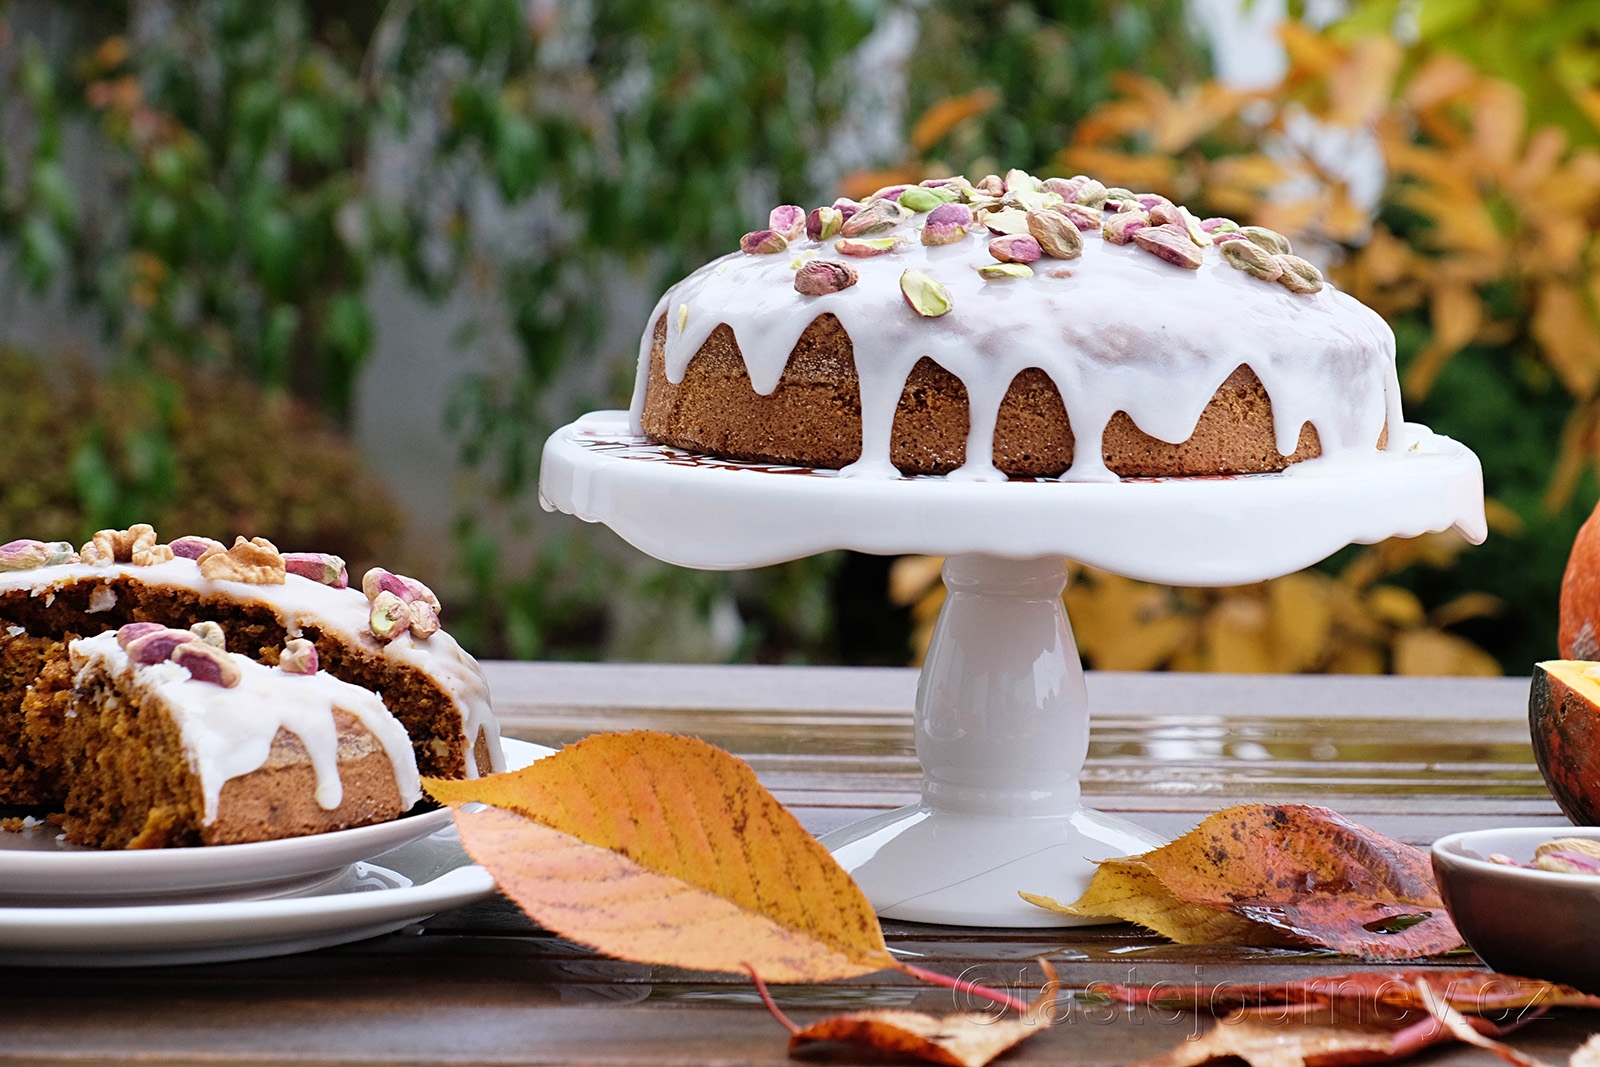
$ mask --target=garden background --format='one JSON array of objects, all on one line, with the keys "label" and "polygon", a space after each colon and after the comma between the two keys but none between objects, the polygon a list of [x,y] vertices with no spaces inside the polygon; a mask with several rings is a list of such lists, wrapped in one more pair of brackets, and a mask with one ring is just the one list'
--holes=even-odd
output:
[{"label": "garden background", "polygon": [[812,205],[900,180],[1024,167],[1039,175],[1083,173],[1281,231],[1396,328],[1408,416],[1467,443],[1483,458],[1492,535],[1481,548],[1445,534],[1348,550],[1302,574],[1238,590],[1174,590],[1081,571],[1067,593],[1087,662],[1096,668],[1518,674],[1555,652],[1556,599],[1567,547],[1600,492],[1600,0],[1360,0],[1349,5],[1097,0],[706,0],[353,0],[317,4],[284,0],[0,1],[0,417],[9,453],[0,467],[0,538],[86,539],[95,529],[151,520],[165,536],[265,534],[286,550],[324,550],[417,573],[446,597],[446,624],[481,656],[871,663],[914,662],[939,604],[936,561],[837,554],[736,575],[683,571],[646,560],[603,529],[540,513],[535,492],[539,448],[547,432],[588,408],[626,405],[638,332],[660,287],[734,245],[776,203]]}]

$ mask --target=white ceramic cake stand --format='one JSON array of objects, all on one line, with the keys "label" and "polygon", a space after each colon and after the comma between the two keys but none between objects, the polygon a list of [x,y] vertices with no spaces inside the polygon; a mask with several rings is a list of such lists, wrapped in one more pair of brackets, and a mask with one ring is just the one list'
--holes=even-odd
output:
[{"label": "white ceramic cake stand", "polygon": [[1089,714],[1082,669],[1063,605],[1064,557],[1133,578],[1181,585],[1230,585],[1266,580],[1306,567],[1346,545],[1457,528],[1475,544],[1486,536],[1480,465],[1470,450],[1417,424],[1406,424],[1407,451],[1299,464],[1282,474],[1091,483],[846,478],[829,471],[727,462],[657,446],[629,434],[626,412],[597,412],[557,431],[545,445],[539,486],[543,506],[607,525],[638,549],[669,563],[703,569],[738,569],[769,565],[830,550],[944,555],[947,595],[918,685],[914,736],[923,771],[921,802],[835,831],[822,839],[885,917],[942,924],[1023,927],[1073,925],[1076,921],[1021,901],[1019,889],[1075,900],[1101,859],[1140,852],[1165,842],[1144,828],[1082,806],[1078,779],[1088,748]]}]

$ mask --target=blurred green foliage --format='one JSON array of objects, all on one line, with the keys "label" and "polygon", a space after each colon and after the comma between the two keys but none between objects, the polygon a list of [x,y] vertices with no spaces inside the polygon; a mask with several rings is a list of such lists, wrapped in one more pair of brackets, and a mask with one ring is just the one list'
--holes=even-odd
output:
[{"label": "blurred green foliage", "polygon": [[[665,621],[681,608],[701,624],[731,603],[745,624],[740,639],[714,654],[769,659],[844,659],[839,633],[891,662],[904,658],[906,621],[886,608],[871,615],[861,585],[881,604],[886,567],[824,558],[748,575],[697,575],[620,566],[584,530],[542,535],[528,517],[543,436],[582,408],[622,403],[631,380],[628,351],[600,351],[609,282],[625,275],[656,289],[730,247],[774,202],[817,203],[840,168],[893,165],[903,145],[840,146],[838,134],[867,83],[881,99],[907,101],[909,121],[953,94],[980,89],[994,106],[940,133],[938,148],[951,166],[1004,157],[1010,164],[1038,162],[1108,90],[1119,67],[1174,78],[1199,72],[1205,60],[1183,21],[1181,0],[993,0],[902,5],[883,0],[599,0],[586,4],[516,0],[197,0],[158,7],[74,0],[52,6],[52,34],[13,39],[5,47],[29,142],[8,153],[17,174],[0,173],[0,244],[14,250],[23,279],[40,292],[65,279],[76,299],[102,316],[133,377],[157,366],[202,364],[237,369],[345,418],[375,331],[363,295],[375,270],[391,264],[420,292],[437,297],[467,289],[500,299],[521,352],[514,371],[469,378],[451,400],[450,418],[482,496],[457,522],[457,562],[470,590],[451,622],[480,652],[517,655],[596,655],[622,625],[612,592],[621,584]],[[108,464],[99,476],[107,499],[177,499],[176,478]],[[917,40],[904,71],[864,65],[868,34],[897,20],[914,20]],[[67,157],[72,130],[92,131],[93,167]],[[559,387],[596,359],[615,372],[580,389]],[[871,620],[840,627],[840,605]]]}]

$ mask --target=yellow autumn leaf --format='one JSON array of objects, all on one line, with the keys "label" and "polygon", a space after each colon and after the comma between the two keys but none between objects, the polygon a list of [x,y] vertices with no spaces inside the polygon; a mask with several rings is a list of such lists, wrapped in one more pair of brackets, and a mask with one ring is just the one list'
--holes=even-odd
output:
[{"label": "yellow autumn leaf", "polygon": [[1577,287],[1571,283],[1552,281],[1540,287],[1532,322],[1532,333],[1546,359],[1569,392],[1578,397],[1590,397],[1600,381],[1600,336]]},{"label": "yellow autumn leaf", "polygon": [[[825,981],[895,967],[870,903],[830,854],[771,796],[744,762],[699,740],[647,731],[594,735],[519,771],[472,780],[423,779],[429,795],[453,807],[465,850],[492,874],[503,891],[540,925],[601,952],[634,961],[725,972],[751,971],[773,982]],[[462,810],[473,801],[501,810]]]},{"label": "yellow autumn leaf", "polygon": [[1445,283],[1435,288],[1430,305],[1434,336],[1413,362],[1406,375],[1405,392],[1408,399],[1419,400],[1425,398],[1448,359],[1473,339],[1482,323],[1483,305],[1476,292],[1466,285]]},{"label": "yellow autumn leaf", "polygon": [[1392,37],[1373,35],[1356,41],[1329,74],[1329,108],[1326,118],[1333,123],[1349,127],[1363,125],[1374,120],[1388,104],[1394,80],[1404,55],[1400,46]]}]

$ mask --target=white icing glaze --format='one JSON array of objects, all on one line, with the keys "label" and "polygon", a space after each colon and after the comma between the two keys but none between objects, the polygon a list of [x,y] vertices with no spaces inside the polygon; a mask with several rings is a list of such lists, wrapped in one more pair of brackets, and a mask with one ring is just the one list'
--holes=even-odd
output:
[{"label": "white icing glaze", "polygon": [[151,665],[132,664],[113,631],[75,641],[69,646],[74,672],[99,670],[144,698],[160,700],[179,729],[189,766],[201,784],[205,807],[204,824],[215,823],[224,784],[263,767],[280,728],[298,737],[306,749],[316,776],[316,803],[325,810],[335,810],[344,799],[338,765],[338,740],[334,709],[350,713],[374,736],[391,760],[403,810],[409,809],[421,796],[420,780],[409,736],[376,694],[326,674],[296,675],[262,665],[238,653],[230,654],[242,672],[240,685],[230,688],[192,679],[188,670],[172,661]]},{"label": "white icing glaze", "polygon": [[[204,595],[221,596],[247,604],[267,606],[279,618],[291,638],[309,627],[334,634],[371,654],[415,668],[438,682],[460,711],[468,777],[477,777],[472,751],[481,732],[487,739],[493,771],[504,770],[498,724],[491,710],[487,682],[475,659],[444,630],[418,641],[409,633],[387,644],[375,640],[368,628],[370,605],[359,588],[336,589],[291,573],[283,584],[263,585],[203,578],[195,561],[180,557],[153,566],[68,564],[0,574],[0,593],[21,588],[51,604],[58,589],[67,584],[88,579],[124,576],[154,588],[176,587]],[[91,592],[91,603],[101,591],[114,595],[114,591],[103,586]]]},{"label": "white icing glaze", "polygon": [[[964,382],[971,414],[964,466],[950,477],[991,480],[1005,477],[992,464],[994,427],[999,407],[1016,373],[1035,366],[1047,372],[1061,393],[1075,439],[1074,462],[1064,480],[1117,480],[1104,466],[1100,444],[1105,425],[1119,409],[1151,436],[1176,444],[1187,439],[1219,386],[1241,363],[1252,367],[1271,399],[1278,450],[1291,455],[1304,422],[1316,426],[1324,456],[1373,450],[1386,425],[1390,450],[1403,447],[1393,331],[1376,312],[1328,285],[1316,294],[1297,294],[1233,268],[1210,246],[1198,271],[1170,264],[1136,246],[1108,243],[1094,231],[1083,234],[1083,253],[1073,260],[1040,259],[1031,278],[985,281],[975,268],[995,261],[986,248],[991,236],[980,224],[954,245],[927,247],[919,242],[925,215],[915,215],[892,231],[904,241],[897,252],[864,258],[841,256],[830,241],[797,240],[779,254],[730,254],[695,271],[661,296],[642,337],[630,415],[633,433],[643,434],[641,419],[656,321],[666,314],[665,370],[669,382],[681,382],[690,361],[720,323],[732,328],[755,392],[768,396],[777,386],[795,342],[818,315],[833,313],[851,338],[861,388],[863,455],[842,474],[898,477],[889,460],[893,418],[908,376],[920,358],[928,357]],[[800,263],[818,256],[847,263],[859,273],[859,283],[838,293],[805,297],[792,287]],[[905,304],[898,281],[907,268],[930,274],[950,291],[954,309],[939,318],[921,318]]]}]

